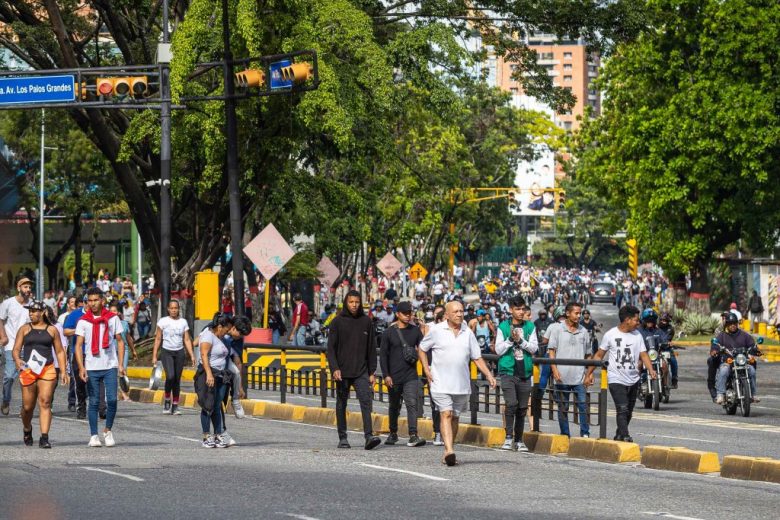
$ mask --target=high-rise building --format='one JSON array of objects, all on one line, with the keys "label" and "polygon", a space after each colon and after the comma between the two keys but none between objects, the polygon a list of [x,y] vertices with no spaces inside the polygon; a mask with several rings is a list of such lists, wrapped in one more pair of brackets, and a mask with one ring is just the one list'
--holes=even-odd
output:
[{"label": "high-rise building", "polygon": [[[569,111],[555,114],[554,119],[558,125],[567,130],[576,130],[581,122],[577,119],[585,113],[586,107],[591,106],[595,114],[599,114],[601,107],[600,96],[592,84],[599,72],[600,60],[597,54],[589,52],[584,41],[578,40],[558,41],[554,35],[538,34],[530,36],[527,40],[528,45],[538,53],[538,64],[545,68],[556,86],[571,90],[576,99],[575,105]],[[520,97],[523,93],[521,84],[512,77],[516,65],[499,57],[496,61],[495,85]]]}]

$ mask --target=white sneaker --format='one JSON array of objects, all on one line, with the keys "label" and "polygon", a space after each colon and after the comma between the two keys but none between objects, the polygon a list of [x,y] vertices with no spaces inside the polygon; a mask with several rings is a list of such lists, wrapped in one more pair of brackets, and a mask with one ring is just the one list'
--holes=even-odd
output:
[{"label": "white sneaker", "polygon": [[235,417],[238,419],[244,418],[245,417],[245,413],[240,401],[240,400],[236,399],[232,399],[232,403],[234,410]]},{"label": "white sneaker", "polygon": [[227,431],[222,431],[224,432],[220,435],[224,443],[229,447],[236,445],[237,443]]},{"label": "white sneaker", "polygon": [[725,402],[725,398],[724,394],[718,394],[716,400],[716,404],[721,405]]},{"label": "white sneaker", "polygon": [[99,435],[92,435],[89,442],[87,447],[102,447],[102,443],[101,443]]},{"label": "white sneaker", "polygon": [[513,448],[513,441],[512,437],[507,437],[504,442],[500,449],[505,450],[512,450]]},{"label": "white sneaker", "polygon": [[116,443],[113,436],[112,431],[109,431],[104,434],[104,442],[106,447],[113,447],[117,444]]},{"label": "white sneaker", "polygon": [[436,433],[433,441],[433,445],[436,446],[443,446],[444,444],[442,437],[440,433]]},{"label": "white sneaker", "polygon": [[526,445],[522,442],[517,442],[519,443],[515,443],[515,450],[521,452],[527,452],[529,451]]}]

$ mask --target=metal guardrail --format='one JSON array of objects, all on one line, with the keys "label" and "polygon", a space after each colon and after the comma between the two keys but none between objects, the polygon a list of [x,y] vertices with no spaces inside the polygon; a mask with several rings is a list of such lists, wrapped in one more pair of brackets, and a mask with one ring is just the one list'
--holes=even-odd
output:
[{"label": "metal guardrail", "polygon": [[[335,399],[335,384],[331,383],[326,354],[326,346],[302,346],[259,344],[246,344],[244,353],[243,380],[244,390],[253,389],[280,392],[280,402],[286,403],[288,393],[303,395],[320,395],[320,407],[327,408],[328,396]],[[607,416],[607,392],[606,361],[587,359],[556,359],[533,357],[535,367],[547,365],[597,367],[601,370],[599,390],[586,391],[586,419],[590,425],[599,427],[599,438],[606,438]],[[551,376],[543,392],[537,391],[540,380],[540,370],[534,369],[530,416],[532,420],[532,431],[539,431],[543,412],[548,411],[548,420],[555,420],[554,413],[563,401],[555,395],[564,395],[569,402],[574,392],[555,390]],[[472,362],[472,390],[470,402],[470,424],[478,424],[478,412],[503,414],[500,383],[492,390],[485,380],[477,377],[476,369]],[[287,351],[307,351],[320,356],[319,367],[312,369],[288,370]],[[280,351],[280,367],[264,367],[248,366],[247,353],[259,351]],[[374,389],[378,401],[383,402],[387,389],[382,376],[378,371]],[[493,368],[499,357],[493,354],[483,354],[483,358]],[[575,395],[573,406],[569,406],[576,425],[579,417]],[[594,395],[596,399],[596,414],[592,412]],[[418,373],[422,374],[421,368],[418,362]],[[424,403],[424,393],[420,402]],[[595,414],[596,422],[591,422]]]}]

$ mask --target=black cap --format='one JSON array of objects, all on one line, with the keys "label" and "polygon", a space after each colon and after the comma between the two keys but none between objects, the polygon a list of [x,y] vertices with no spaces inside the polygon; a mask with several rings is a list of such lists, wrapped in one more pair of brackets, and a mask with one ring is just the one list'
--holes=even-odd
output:
[{"label": "black cap", "polygon": [[411,302],[407,301],[402,301],[397,304],[396,308],[396,312],[407,314],[412,312],[412,307]]}]

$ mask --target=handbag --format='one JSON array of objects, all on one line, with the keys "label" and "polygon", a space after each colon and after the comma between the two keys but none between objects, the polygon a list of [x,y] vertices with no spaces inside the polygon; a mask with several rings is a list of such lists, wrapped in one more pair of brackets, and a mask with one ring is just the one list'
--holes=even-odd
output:
[{"label": "handbag", "polygon": [[394,327],[399,338],[402,344],[402,355],[405,361],[410,364],[413,364],[417,362],[418,357],[416,348],[413,347],[407,344],[402,335],[398,326]]}]

